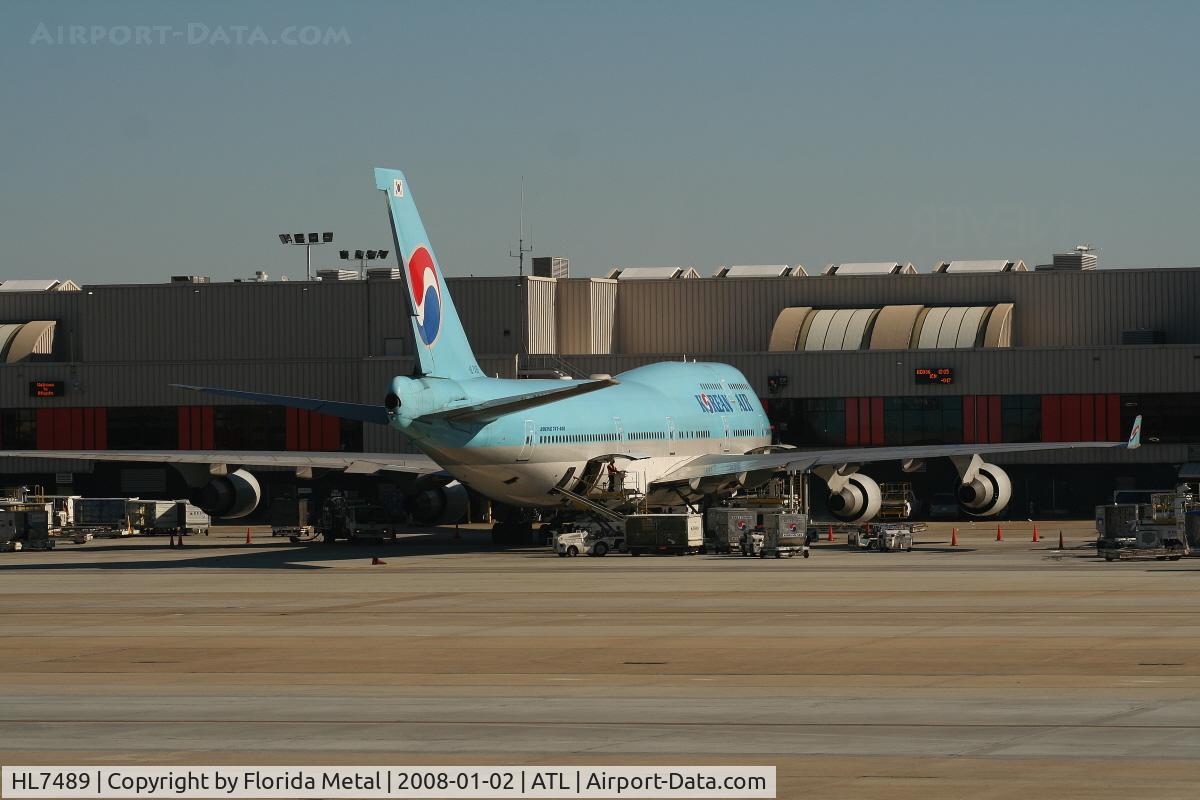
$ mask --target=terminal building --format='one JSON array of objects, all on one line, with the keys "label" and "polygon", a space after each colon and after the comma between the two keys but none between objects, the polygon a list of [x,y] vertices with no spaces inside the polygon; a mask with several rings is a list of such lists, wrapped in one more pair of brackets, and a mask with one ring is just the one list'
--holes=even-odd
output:
[{"label": "terminal building", "polygon": [[[531,276],[451,278],[447,282],[481,365],[490,375],[536,377],[611,374],[658,360],[691,359],[729,362],[743,371],[768,410],[779,442],[800,447],[1125,439],[1135,415],[1144,415],[1143,446],[1136,451],[1087,449],[995,457],[1013,476],[1012,516],[1088,513],[1116,489],[1171,487],[1183,466],[1200,458],[1200,269],[1095,269],[1095,255],[1081,248],[1034,269],[1015,259],[943,262],[924,274],[906,263],[841,264],[810,270],[798,265],[721,266],[710,278],[691,266],[614,268],[606,278],[570,278],[564,259],[544,259]],[[406,290],[397,270],[381,269],[364,281],[351,272],[319,281],[210,282],[192,276],[149,285],[76,285],[69,281],[6,281],[0,289],[0,449],[206,449],[407,452],[405,441],[393,430],[291,409],[246,404],[170,388],[173,383],[221,386],[365,403],[381,402],[391,376],[411,372],[413,364]],[[37,484],[82,494],[145,494],[178,489],[171,469],[158,465],[0,458],[0,486]],[[916,473],[901,474],[897,465],[872,465],[863,470],[877,479],[911,481],[922,499],[955,489],[952,468],[932,462]],[[265,475],[266,492],[288,493],[302,482],[289,472]]]}]

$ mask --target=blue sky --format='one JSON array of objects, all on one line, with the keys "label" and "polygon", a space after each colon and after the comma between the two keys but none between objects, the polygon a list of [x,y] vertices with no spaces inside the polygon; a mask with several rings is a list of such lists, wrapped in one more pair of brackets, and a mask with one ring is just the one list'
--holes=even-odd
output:
[{"label": "blue sky", "polygon": [[[1199,192],[1197,79],[1200,57],[1192,41],[1200,16],[1196,3],[403,2],[309,3],[8,3],[0,4],[1,216],[5,236],[0,278],[51,275],[90,283],[153,281],[184,272],[226,279],[263,270],[296,278],[304,272],[302,252],[278,244],[280,231],[333,230],[341,248],[391,247],[385,208],[372,186],[373,165],[405,169],[443,267],[450,275],[512,273],[521,175],[537,254],[569,256],[574,274],[600,275],[615,265],[693,264],[706,275],[719,264],[802,263],[812,270],[834,261],[903,260],[925,271],[942,259],[1008,257],[1039,263],[1082,240],[1096,243],[1106,266],[1188,266],[1200,264],[1193,239]],[[213,43],[238,25],[277,39],[292,25],[344,31],[350,41],[310,46]],[[138,44],[48,42],[39,25],[54,39],[60,26],[94,26],[115,37],[121,26],[169,26],[165,41]],[[335,251],[316,254],[317,266],[334,266]]]}]

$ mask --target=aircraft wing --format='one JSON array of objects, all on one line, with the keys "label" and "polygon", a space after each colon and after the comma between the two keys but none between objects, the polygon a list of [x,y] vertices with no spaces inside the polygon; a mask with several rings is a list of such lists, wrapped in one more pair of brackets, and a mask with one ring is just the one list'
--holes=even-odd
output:
[{"label": "aircraft wing", "polygon": [[713,477],[768,470],[802,472],[821,465],[857,464],[882,461],[977,455],[1085,448],[1136,449],[1140,444],[1141,416],[1135,420],[1129,439],[1124,442],[1054,442],[941,445],[851,448],[827,450],[793,450],[764,454],[714,454],[697,457],[655,480],[654,485],[670,484]]},{"label": "aircraft wing", "polygon": [[342,418],[383,425],[388,425],[387,410],[381,405],[370,405],[254,392],[239,390],[178,384],[170,384],[171,387],[189,390],[207,394],[230,397],[262,403],[303,409]]},{"label": "aircraft wing", "polygon": [[140,450],[135,451],[103,450],[2,450],[0,458],[8,457],[97,461],[167,463],[176,464],[217,464],[253,467],[315,468],[341,470],[349,473],[370,474],[381,471],[399,472],[421,475],[439,472],[443,469],[426,455],[378,453],[283,452],[268,451]]},{"label": "aircraft wing", "polygon": [[616,385],[618,382],[610,378],[581,383],[577,383],[561,389],[555,389],[503,397],[474,404],[423,415],[418,418],[422,421],[442,420],[447,421],[487,421],[507,414],[578,396]]}]

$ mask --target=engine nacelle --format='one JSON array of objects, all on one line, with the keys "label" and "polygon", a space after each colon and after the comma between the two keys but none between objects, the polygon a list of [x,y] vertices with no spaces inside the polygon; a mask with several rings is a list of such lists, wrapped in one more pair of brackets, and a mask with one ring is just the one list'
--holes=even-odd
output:
[{"label": "engine nacelle", "polygon": [[194,504],[213,517],[230,518],[243,517],[253,512],[261,500],[262,495],[259,481],[246,470],[240,469],[223,476],[216,477],[198,491],[192,499]]},{"label": "engine nacelle", "polygon": [[450,524],[462,521],[466,515],[469,505],[469,492],[459,481],[453,481],[443,486],[420,491],[408,498],[407,506],[414,519],[423,524],[432,525]]},{"label": "engine nacelle", "polygon": [[1006,472],[994,464],[983,463],[978,466],[975,478],[960,485],[957,493],[959,502],[965,511],[976,516],[993,516],[1002,512],[1010,501],[1012,492],[1010,479]]},{"label": "engine nacelle", "polygon": [[881,490],[877,482],[868,476],[857,472],[848,476],[842,489],[837,492],[831,492],[827,504],[831,515],[844,522],[856,523],[869,521],[879,513],[882,500]]}]

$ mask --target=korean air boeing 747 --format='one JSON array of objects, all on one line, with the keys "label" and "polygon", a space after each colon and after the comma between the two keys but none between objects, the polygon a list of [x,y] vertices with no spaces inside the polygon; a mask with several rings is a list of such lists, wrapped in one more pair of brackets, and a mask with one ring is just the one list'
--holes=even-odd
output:
[{"label": "korean air boeing 747", "polygon": [[663,362],[636,368],[610,378],[587,380],[534,380],[487,378],[477,364],[402,171],[376,168],[375,184],[386,198],[409,300],[417,362],[413,375],[393,377],[380,405],[355,404],[220,388],[184,386],[205,393],[298,408],[394,427],[426,455],[285,453],[204,451],[12,451],[5,455],[174,463],[197,489],[197,500],[215,516],[250,514],[260,500],[259,484],[247,468],[264,465],[293,467],[301,472],[324,467],[362,474],[388,470],[429,475],[422,501],[433,521],[454,521],[464,510],[467,486],[497,501],[520,507],[558,507],[585,504],[615,469],[650,507],[678,507],[762,484],[780,472],[814,473],[829,486],[829,510],[843,521],[868,521],[878,512],[881,499],[879,484],[859,470],[867,462],[950,457],[959,476],[958,498],[965,510],[979,516],[998,515],[1010,501],[1011,485],[1005,471],[984,459],[990,454],[1051,449],[1138,447],[1140,417],[1127,442],[1007,443],[806,450],[772,445],[770,421],[748,380],[726,363]]}]

